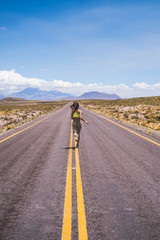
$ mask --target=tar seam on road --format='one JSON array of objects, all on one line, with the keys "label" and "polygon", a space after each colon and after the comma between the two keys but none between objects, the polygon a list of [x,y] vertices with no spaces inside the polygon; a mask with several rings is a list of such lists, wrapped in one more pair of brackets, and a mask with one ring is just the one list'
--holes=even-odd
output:
[{"label": "tar seam on road", "polygon": [[92,112],[94,114],[112,123],[130,132],[148,141],[160,147],[160,144],[146,137],[144,137],[144,136],[137,133],[119,124],[113,121],[102,116]]},{"label": "tar seam on road", "polygon": [[0,143],[1,143],[7,140],[20,133],[30,128],[43,121],[44,120],[45,120],[53,115],[59,111],[57,111],[48,116],[33,124],[32,125],[25,128],[15,133],[0,141]]},{"label": "tar seam on road", "polygon": [[[71,126],[70,143],[68,161],[67,173],[66,182],[65,201],[64,206],[63,222],[62,235],[62,240],[71,240],[72,224],[72,143],[73,133],[72,124]],[[75,147],[75,151],[76,171],[76,176],[77,196],[77,202],[78,222],[78,239],[81,240],[88,240],[87,229],[85,211],[82,183],[81,176],[79,159],[79,155],[78,148]]]}]

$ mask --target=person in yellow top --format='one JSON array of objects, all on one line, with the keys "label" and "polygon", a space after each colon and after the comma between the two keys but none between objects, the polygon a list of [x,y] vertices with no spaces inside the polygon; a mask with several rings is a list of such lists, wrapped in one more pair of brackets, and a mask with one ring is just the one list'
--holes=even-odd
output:
[{"label": "person in yellow top", "polygon": [[77,142],[76,147],[79,147],[80,136],[80,132],[82,127],[81,120],[88,124],[88,120],[87,122],[86,120],[82,118],[82,112],[83,111],[79,110],[79,103],[77,102],[73,102],[73,104],[71,106],[72,111],[71,114],[71,119],[73,119],[73,130],[74,140]]}]

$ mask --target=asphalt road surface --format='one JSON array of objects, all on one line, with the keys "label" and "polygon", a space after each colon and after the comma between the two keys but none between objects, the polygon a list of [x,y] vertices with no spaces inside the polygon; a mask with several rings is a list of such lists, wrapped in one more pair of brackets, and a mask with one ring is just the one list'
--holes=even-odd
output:
[{"label": "asphalt road surface", "polygon": [[66,240],[70,239],[75,240],[152,240],[160,240],[160,141],[149,136],[126,127],[122,127],[108,120],[83,109],[83,116],[89,123],[88,125],[82,122],[82,127],[80,144],[79,149],[74,149],[74,142],[71,129],[70,110],[68,105],[61,110],[40,119],[35,120],[31,123],[0,137],[0,240]]}]

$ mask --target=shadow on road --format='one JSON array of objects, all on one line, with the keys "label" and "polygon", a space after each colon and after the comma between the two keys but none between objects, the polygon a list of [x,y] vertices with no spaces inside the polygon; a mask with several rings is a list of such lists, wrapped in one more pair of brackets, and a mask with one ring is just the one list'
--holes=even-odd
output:
[{"label": "shadow on road", "polygon": [[66,149],[67,150],[71,149],[75,150],[77,148],[75,147],[66,147],[61,149]]}]

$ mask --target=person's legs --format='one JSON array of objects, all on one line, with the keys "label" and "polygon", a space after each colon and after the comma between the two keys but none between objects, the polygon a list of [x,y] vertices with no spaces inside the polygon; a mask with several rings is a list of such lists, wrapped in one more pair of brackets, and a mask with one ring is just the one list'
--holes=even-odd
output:
[{"label": "person's legs", "polygon": [[82,127],[81,123],[79,123],[77,127],[77,132],[78,136],[77,147],[79,146],[80,136],[81,127]]},{"label": "person's legs", "polygon": [[77,122],[75,121],[73,121],[73,132],[74,140],[77,141],[78,141],[78,133]]},{"label": "person's legs", "polygon": [[82,127],[80,122],[78,121],[73,121],[73,131],[74,139],[77,143],[77,148],[79,146],[80,136],[81,127]]}]

